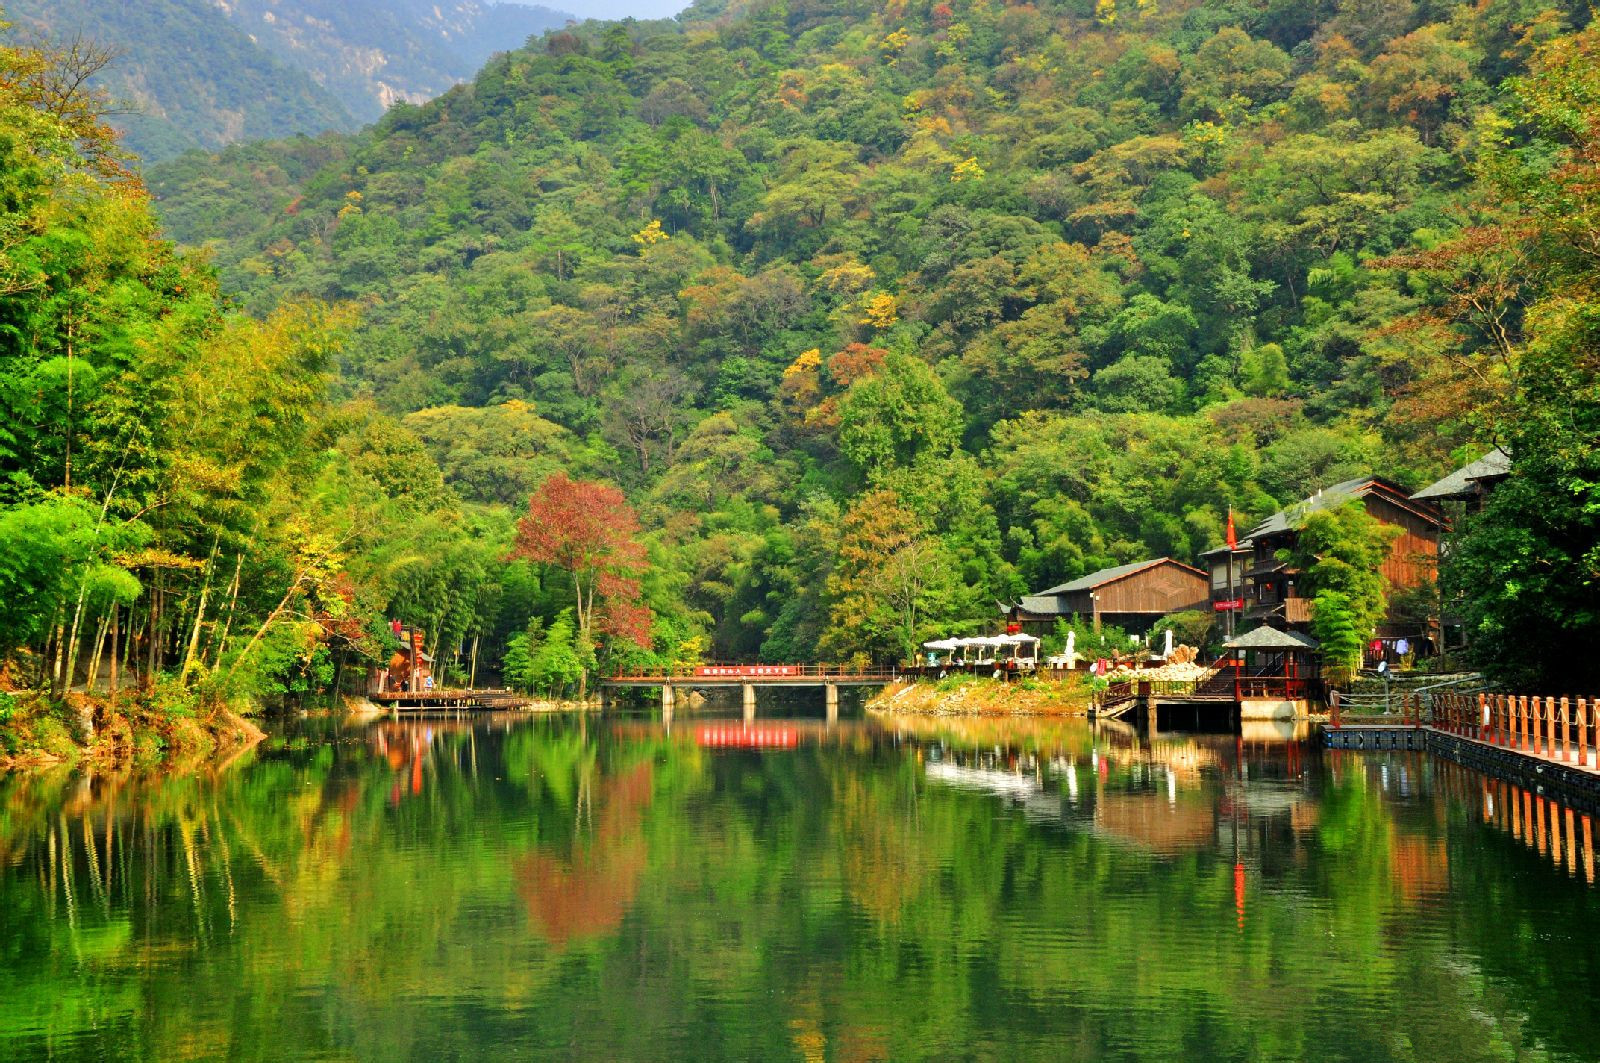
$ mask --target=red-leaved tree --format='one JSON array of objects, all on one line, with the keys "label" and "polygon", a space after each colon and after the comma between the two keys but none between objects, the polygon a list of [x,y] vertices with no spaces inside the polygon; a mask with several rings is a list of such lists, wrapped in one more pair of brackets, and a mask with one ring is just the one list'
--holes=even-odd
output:
[{"label": "red-leaved tree", "polygon": [[645,649],[650,644],[651,611],[640,599],[639,575],[647,565],[644,545],[637,540],[641,525],[619,488],[602,483],[573,480],[561,472],[548,477],[532,494],[527,515],[520,520],[511,556],[560,568],[570,574],[576,599],[576,618],[580,645],[593,647],[595,635],[627,640]]}]

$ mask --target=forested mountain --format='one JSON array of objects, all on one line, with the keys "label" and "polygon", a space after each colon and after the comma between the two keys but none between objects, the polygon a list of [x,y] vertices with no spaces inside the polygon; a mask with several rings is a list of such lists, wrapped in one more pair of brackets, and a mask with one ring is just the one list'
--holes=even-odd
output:
[{"label": "forested mountain", "polygon": [[563,24],[569,17],[548,8],[465,0],[436,4],[422,0],[229,0],[5,0],[0,10],[33,39],[63,42],[80,36],[118,54],[100,78],[123,112],[114,119],[140,157],[158,161],[195,148],[216,149],[238,141],[353,128],[377,118],[393,100],[427,100],[473,74],[492,53],[521,46],[530,36]]},{"label": "forested mountain", "polygon": [[[310,690],[381,641],[385,614],[421,624],[450,664],[476,645],[520,684],[562,690],[574,670],[622,660],[899,658],[929,634],[975,629],[1018,593],[1144,556],[1191,558],[1220,541],[1230,507],[1243,524],[1332,481],[1372,471],[1415,485],[1497,441],[1514,453],[1514,474],[1464,539],[1455,587],[1471,629],[1536,675],[1570,675],[1599,626],[1600,369],[1593,362],[1600,214],[1600,38],[1585,8],[1506,0],[1469,7],[1424,3],[1077,0],[876,5],[799,2],[703,5],[676,22],[580,26],[492,60],[474,80],[423,106],[397,104],[368,132],[234,147],[156,167],[149,180],[170,233],[209,256],[233,305],[266,321],[261,337],[209,295],[202,315],[152,309],[141,327],[159,339],[172,320],[196,329],[176,384],[151,361],[168,343],[129,335],[117,285],[92,283],[93,315],[66,296],[14,295],[8,334],[27,356],[5,454],[8,500],[85,496],[83,462],[99,462],[93,496],[181,492],[140,519],[150,550],[96,555],[154,592],[129,608],[168,662],[183,660],[183,632],[211,631],[231,559],[274,637],[276,683]],[[120,472],[117,435],[148,388],[174,407],[134,486]],[[199,300],[211,274],[163,251],[140,277]],[[610,542],[605,563],[552,539],[568,532]],[[93,448],[58,427],[103,415]],[[257,432],[275,441],[271,464],[255,460]],[[92,359],[83,322],[101,321]],[[632,541],[638,511],[649,566]]]},{"label": "forested mountain", "polygon": [[492,62],[474,81],[422,107],[397,106],[367,135],[244,147],[155,170],[159,210],[180,241],[209,247],[228,287],[258,312],[291,295],[353,301],[363,309],[340,383],[432,449],[453,489],[474,502],[512,506],[552,467],[618,480],[643,504],[662,556],[720,656],[898,651],[928,619],[975,620],[1015,593],[1113,563],[1167,554],[1188,560],[1219,540],[1229,506],[1248,519],[1333,481],[1370,470],[1416,484],[1486,442],[1493,429],[1476,414],[1502,385],[1428,335],[1419,316],[1443,298],[1439,283],[1391,259],[1458,234],[1481,208],[1472,175],[1506,85],[1539,44],[1588,20],[1583,6],[1176,2],[970,3],[762,3],[696,7],[681,21],[561,32]]}]

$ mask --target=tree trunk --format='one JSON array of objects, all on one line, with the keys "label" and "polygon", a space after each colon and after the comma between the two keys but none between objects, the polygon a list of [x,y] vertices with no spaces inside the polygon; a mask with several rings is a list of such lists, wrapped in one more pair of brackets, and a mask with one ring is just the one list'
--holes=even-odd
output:
[{"label": "tree trunk", "polygon": [[230,667],[227,674],[231,675],[254,647],[265,635],[271,626],[288,607],[307,575],[307,571],[303,570],[296,573],[280,603],[271,611]]},{"label": "tree trunk", "polygon": [[480,636],[475,633],[472,644],[470,661],[469,688],[476,689],[476,676],[479,642]]},{"label": "tree trunk", "polygon": [[243,556],[242,551],[238,556],[236,562],[236,570],[232,580],[229,595],[229,606],[220,637],[217,642],[217,648],[213,663],[213,668],[219,667],[221,659],[226,650],[226,646],[232,622],[234,618],[241,577]]},{"label": "tree trunk", "polygon": [[152,685],[160,663],[161,649],[160,626],[164,585],[164,570],[158,567],[155,587],[152,593],[148,614],[146,629],[147,639],[147,661],[143,680],[145,687]]},{"label": "tree trunk", "polygon": [[90,661],[86,681],[86,691],[93,695],[104,654],[105,642],[110,622],[110,609],[100,619],[94,640],[94,652]]},{"label": "tree trunk", "polygon": [[[64,695],[66,689],[65,676],[65,652],[66,634],[65,625],[58,620],[53,631],[54,652],[51,661],[51,692],[54,699]],[[58,619],[61,614],[58,609]]]},{"label": "tree trunk", "polygon": [[119,624],[119,606],[113,602],[112,611],[111,654],[110,677],[110,703],[113,709],[115,708],[116,698],[118,691],[118,646]]},{"label": "tree trunk", "polygon": [[218,548],[219,538],[214,540],[214,545],[203,576],[201,590],[189,639],[179,676],[186,682],[194,663],[199,646],[200,634],[209,594],[210,583]]}]

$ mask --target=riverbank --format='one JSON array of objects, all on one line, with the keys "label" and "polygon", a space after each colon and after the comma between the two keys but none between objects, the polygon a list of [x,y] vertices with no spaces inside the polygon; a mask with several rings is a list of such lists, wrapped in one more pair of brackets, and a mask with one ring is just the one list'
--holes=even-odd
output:
[{"label": "riverbank", "polygon": [[1003,682],[984,677],[960,676],[896,683],[886,687],[867,702],[866,711],[883,714],[944,716],[1075,716],[1088,714],[1091,701],[1091,679],[1087,676],[1074,675],[1060,680],[1023,679],[1013,682]]},{"label": "riverbank", "polygon": [[223,703],[203,703],[189,691],[176,692],[164,683],[150,689],[123,692],[113,705],[109,698],[75,693],[59,704],[34,691],[0,691],[0,771],[88,763],[101,766],[152,762],[168,758],[200,759],[230,756],[262,739],[265,733],[234,706]]}]

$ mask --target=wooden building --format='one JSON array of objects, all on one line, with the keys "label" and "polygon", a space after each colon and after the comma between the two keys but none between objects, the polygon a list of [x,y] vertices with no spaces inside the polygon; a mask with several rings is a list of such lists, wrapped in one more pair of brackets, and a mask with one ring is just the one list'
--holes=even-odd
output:
[{"label": "wooden building", "polygon": [[1207,576],[1201,570],[1166,557],[1108,568],[1025,597],[1007,612],[1011,623],[1040,634],[1049,632],[1060,619],[1086,619],[1098,627],[1103,621],[1133,632],[1145,632],[1161,617],[1179,611],[1208,609]]},{"label": "wooden building", "polygon": [[[1250,545],[1249,566],[1243,571],[1243,618],[1282,628],[1304,628],[1311,620],[1310,600],[1299,592],[1300,571],[1278,557],[1280,552],[1293,550],[1300,528],[1308,514],[1359,500],[1375,519],[1401,529],[1381,567],[1390,595],[1434,580],[1441,536],[1445,521],[1438,507],[1428,500],[1416,501],[1401,487],[1382,478],[1369,476],[1328,487],[1264,520],[1244,536]],[[1383,638],[1436,637],[1436,633],[1389,616],[1376,633]]]},{"label": "wooden building", "polygon": [[[1253,542],[1247,538],[1240,540],[1231,550],[1226,544],[1205,552],[1201,556],[1209,575],[1210,597],[1211,608],[1218,613],[1241,610],[1244,584],[1244,573],[1252,566]],[[1233,571],[1231,581],[1227,569],[1231,557]]]}]

